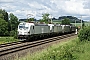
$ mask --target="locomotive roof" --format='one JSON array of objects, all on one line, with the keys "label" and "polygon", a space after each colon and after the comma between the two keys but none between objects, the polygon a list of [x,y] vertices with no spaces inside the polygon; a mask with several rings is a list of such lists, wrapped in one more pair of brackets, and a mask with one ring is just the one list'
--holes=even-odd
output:
[{"label": "locomotive roof", "polygon": [[28,24],[38,26],[52,26],[50,25],[55,26],[74,26],[72,24],[68,25],[62,24],[38,24],[26,22],[23,22],[18,25],[21,25]]},{"label": "locomotive roof", "polygon": [[71,26],[69,25],[60,25],[63,26]]},{"label": "locomotive roof", "polygon": [[54,24],[48,24],[48,26],[54,26]]},{"label": "locomotive roof", "polygon": [[34,23],[31,23],[23,22],[18,25],[34,25]]},{"label": "locomotive roof", "polygon": [[49,26],[46,24],[35,24],[35,26]]}]

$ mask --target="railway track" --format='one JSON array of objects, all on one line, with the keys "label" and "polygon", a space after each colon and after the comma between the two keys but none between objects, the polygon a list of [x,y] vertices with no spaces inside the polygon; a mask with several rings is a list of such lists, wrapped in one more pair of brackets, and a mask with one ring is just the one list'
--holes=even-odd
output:
[{"label": "railway track", "polygon": [[26,49],[30,48],[44,44],[55,41],[65,38],[75,35],[73,32],[72,34],[70,34],[59,36],[46,39],[36,41],[32,42],[16,42],[4,44],[0,45],[0,56],[2,56],[12,53]]},{"label": "railway track", "polygon": [[19,42],[14,42],[10,43],[0,44],[0,48],[7,47],[8,46],[20,44],[25,43],[21,41],[17,41]]}]

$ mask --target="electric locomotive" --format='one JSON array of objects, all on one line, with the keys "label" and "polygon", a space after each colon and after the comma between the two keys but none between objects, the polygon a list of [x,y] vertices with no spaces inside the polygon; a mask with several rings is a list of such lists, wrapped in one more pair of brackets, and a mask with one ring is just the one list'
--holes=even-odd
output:
[{"label": "electric locomotive", "polygon": [[55,24],[57,25],[53,24],[38,24],[26,22],[21,22],[18,26],[18,39],[26,39],[30,40],[30,37],[38,38],[36,37],[40,38],[38,37],[47,37],[51,35],[53,36],[53,35],[57,34],[61,35],[60,34],[70,33],[71,32],[75,32],[76,29],[75,26],[69,25],[65,25]]}]

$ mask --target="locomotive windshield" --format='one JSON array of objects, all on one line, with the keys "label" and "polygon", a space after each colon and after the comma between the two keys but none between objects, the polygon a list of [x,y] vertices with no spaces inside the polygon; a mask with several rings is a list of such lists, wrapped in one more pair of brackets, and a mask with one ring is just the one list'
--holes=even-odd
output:
[{"label": "locomotive windshield", "polygon": [[28,29],[28,27],[21,25],[23,26],[19,26],[19,29]]},{"label": "locomotive windshield", "polygon": [[21,29],[25,26],[19,26],[19,29]]}]

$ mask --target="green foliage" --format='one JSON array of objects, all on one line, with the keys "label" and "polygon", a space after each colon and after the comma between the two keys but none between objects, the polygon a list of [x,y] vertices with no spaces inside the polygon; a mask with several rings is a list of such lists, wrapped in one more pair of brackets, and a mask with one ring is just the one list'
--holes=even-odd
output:
[{"label": "green foliage", "polygon": [[8,23],[4,20],[0,18],[0,36],[8,35]]},{"label": "green foliage", "polygon": [[[77,39],[79,38],[75,38],[75,40],[69,41],[68,40],[65,44],[65,42],[61,42],[60,44],[56,44],[52,46],[51,46],[47,49],[45,49],[45,50],[41,52],[42,51],[37,52],[37,54],[32,54],[31,56],[29,52],[29,55],[23,58],[22,56],[21,59],[18,60],[21,60],[90,60],[90,41],[85,41],[81,42]],[[17,58],[16,60],[17,60],[19,59]]]},{"label": "green foliage", "polygon": [[25,22],[29,22],[34,21],[34,18],[30,18],[25,21]]},{"label": "green foliage", "polygon": [[[31,59],[31,60],[78,60],[78,57],[76,56],[77,54],[83,54],[85,51],[84,51],[84,48],[83,45],[85,43],[79,42],[79,40],[77,38],[75,38],[76,40],[68,41],[67,43],[64,42],[65,44],[62,45],[62,43],[49,47],[49,49],[48,48],[46,52],[43,52],[42,54],[40,50],[40,53],[37,53],[37,55],[34,55],[33,57],[31,55],[30,58],[26,58],[27,60],[30,60]],[[21,59],[21,60],[25,60],[25,59]],[[61,45],[60,44],[61,44]],[[41,54],[40,54],[41,53]],[[81,60],[82,60],[82,59]]]},{"label": "green foliage", "polygon": [[[70,49],[66,47],[60,47],[58,48],[57,48],[51,51],[49,51],[49,53],[44,54],[42,58],[38,59],[39,60],[74,60],[74,58],[71,52],[67,49]],[[60,48],[61,48],[61,49],[60,50]]]},{"label": "green foliage", "polygon": [[[14,36],[15,34],[14,33],[18,26],[19,22],[18,23],[18,18],[11,13],[10,14],[8,19],[8,13],[4,10],[0,9],[0,36]],[[9,19],[10,17],[10,21]],[[13,34],[10,34],[11,33]]]},{"label": "green foliage", "polygon": [[62,20],[61,24],[68,25],[70,24],[70,19],[66,18],[63,20]]},{"label": "green foliage", "polygon": [[0,14],[0,18],[3,19],[4,19],[4,18],[3,14]]},{"label": "green foliage", "polygon": [[15,36],[15,33],[17,29],[19,23],[18,18],[11,13],[10,14],[9,19],[10,17],[10,19],[8,23],[10,24],[8,26],[10,29],[9,28],[10,36]]},{"label": "green foliage", "polygon": [[18,41],[19,40],[12,38],[14,37],[0,37],[0,44],[12,42]]},{"label": "green foliage", "polygon": [[85,27],[79,31],[78,38],[79,36],[80,41],[85,41],[86,40],[90,41],[90,26],[86,27]]},{"label": "green foliage", "polygon": [[3,18],[7,23],[8,21],[8,13],[4,10],[0,9],[0,18]]},{"label": "green foliage", "polygon": [[12,36],[17,39],[17,30],[14,30],[10,31],[10,36]]},{"label": "green foliage", "polygon": [[9,23],[10,23],[11,30],[15,30],[18,26],[19,22],[18,23],[18,18],[11,13],[10,14],[10,19]]},{"label": "green foliage", "polygon": [[42,20],[46,23],[48,23],[50,19],[49,20],[49,15],[51,14],[46,13],[41,15],[44,15],[42,17],[44,18]]},{"label": "green foliage", "polygon": [[30,18],[30,21],[34,21],[34,18]]},{"label": "green foliage", "polygon": [[42,23],[45,21],[42,19],[40,19],[39,22]]},{"label": "green foliage", "polygon": [[83,29],[85,27],[85,23],[83,21],[82,26]]}]

